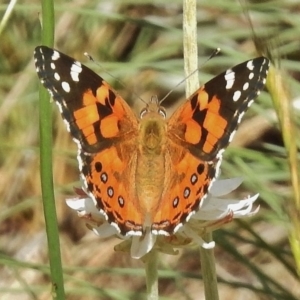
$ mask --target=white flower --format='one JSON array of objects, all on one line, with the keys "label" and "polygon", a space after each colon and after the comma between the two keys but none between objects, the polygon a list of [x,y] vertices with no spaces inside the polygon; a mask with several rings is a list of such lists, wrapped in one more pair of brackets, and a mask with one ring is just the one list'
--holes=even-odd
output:
[{"label": "white flower", "polygon": [[160,251],[170,254],[176,254],[175,248],[183,247],[195,244],[205,248],[214,248],[215,242],[206,243],[202,238],[203,234],[217,229],[236,218],[249,217],[258,212],[259,206],[253,211],[253,204],[258,197],[258,194],[241,200],[222,198],[221,197],[233,191],[242,183],[242,179],[237,178],[222,180],[216,180],[213,184],[207,197],[202,201],[201,208],[174,234],[170,236],[158,235],[152,234],[150,228],[147,228],[142,236],[123,236],[119,234],[116,228],[108,223],[103,215],[97,209],[92,199],[87,196],[81,189],[77,190],[78,197],[66,200],[68,206],[77,211],[79,216],[85,220],[89,228],[102,238],[112,236],[116,236],[125,240],[114,248],[119,251],[130,251],[132,258],[141,258],[150,251],[154,247]]}]

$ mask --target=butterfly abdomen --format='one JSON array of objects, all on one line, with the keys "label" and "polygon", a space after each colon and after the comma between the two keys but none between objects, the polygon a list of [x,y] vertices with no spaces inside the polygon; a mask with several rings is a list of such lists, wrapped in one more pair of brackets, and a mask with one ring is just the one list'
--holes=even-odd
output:
[{"label": "butterfly abdomen", "polygon": [[150,214],[158,208],[163,192],[165,176],[165,172],[164,157],[160,155],[150,155],[146,156],[139,154],[137,158],[137,166],[135,179],[136,181],[136,193],[139,204],[141,211],[145,214]]},{"label": "butterfly abdomen", "polygon": [[165,174],[165,151],[166,129],[164,120],[156,117],[152,118],[146,118],[141,121],[139,131],[139,145],[136,168],[136,187],[137,195],[141,208],[145,215],[151,213],[157,209],[162,196],[164,186]]}]

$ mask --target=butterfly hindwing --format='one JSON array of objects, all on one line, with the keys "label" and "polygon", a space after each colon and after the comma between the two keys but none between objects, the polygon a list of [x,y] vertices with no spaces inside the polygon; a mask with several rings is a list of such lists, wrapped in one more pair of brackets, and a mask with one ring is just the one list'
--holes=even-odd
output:
[{"label": "butterfly hindwing", "polygon": [[136,160],[135,158],[136,152],[134,139],[123,142],[121,147],[113,146],[98,153],[93,155],[88,155],[82,152],[79,159],[85,162],[82,170],[81,176],[90,197],[95,200],[98,210],[107,216],[108,221],[119,230],[122,235],[127,235],[138,231],[142,232],[143,217],[138,208],[137,198],[132,180],[135,176],[134,172],[136,168]]},{"label": "butterfly hindwing", "polygon": [[172,155],[172,170],[170,178],[165,189],[166,191],[158,209],[155,214],[152,228],[158,232],[165,234],[176,232],[194,213],[198,211],[212,184],[217,175],[220,161],[216,161],[212,163],[205,162],[192,155],[189,151],[185,150],[181,151],[177,146],[170,143],[168,146],[168,151],[173,150],[177,152],[177,155]]}]

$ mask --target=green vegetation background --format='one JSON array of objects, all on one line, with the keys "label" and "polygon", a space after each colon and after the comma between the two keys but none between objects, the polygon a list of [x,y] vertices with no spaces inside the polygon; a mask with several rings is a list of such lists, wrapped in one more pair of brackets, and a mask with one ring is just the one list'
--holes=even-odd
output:
[{"label": "green vegetation background", "polygon": [[[0,7],[0,122],[0,299],[10,299],[14,296],[24,299],[51,299],[51,283],[49,277],[48,257],[39,178],[39,147],[38,82],[32,56],[34,48],[41,43],[40,2],[16,3],[8,20],[3,17],[9,5],[2,0]],[[214,233],[220,299],[300,299],[300,285],[295,263],[289,244],[289,231],[293,225],[289,212],[294,202],[286,151],[283,145],[282,133],[268,92],[263,92],[247,114],[231,146],[227,149],[222,166],[222,178],[243,176],[245,180],[237,196],[259,193],[260,213],[245,222],[234,222],[225,228]],[[55,1],[55,48],[81,61],[100,74],[126,99],[137,113],[144,106],[136,94],[147,101],[153,94],[161,98],[184,77],[182,46],[182,1]],[[67,299],[143,299],[145,288],[143,263],[129,258],[128,253],[115,253],[113,247],[117,241],[113,239],[101,240],[87,229],[75,213],[67,208],[64,199],[73,195],[73,186],[79,186],[76,156],[76,146],[68,135],[57,109],[53,103],[53,148],[55,192]],[[203,83],[225,69],[257,55],[250,24],[239,1],[198,1],[198,20],[199,62],[203,63],[215,48],[221,47],[221,54],[200,67],[200,78]],[[299,19],[300,5],[297,1],[287,0],[283,1],[248,1],[247,10],[253,23],[254,30],[262,45],[269,49],[275,62],[279,58],[288,99],[281,98],[292,109],[295,117],[296,134],[299,129],[299,91],[300,59]],[[197,249],[182,250],[177,256],[161,255],[160,291],[161,299],[202,299],[203,289],[200,275],[199,254]],[[184,99],[184,83],[168,97],[165,103],[169,115]],[[98,64],[87,61],[84,52],[91,54]],[[295,135],[296,142],[299,146],[299,136]]]}]

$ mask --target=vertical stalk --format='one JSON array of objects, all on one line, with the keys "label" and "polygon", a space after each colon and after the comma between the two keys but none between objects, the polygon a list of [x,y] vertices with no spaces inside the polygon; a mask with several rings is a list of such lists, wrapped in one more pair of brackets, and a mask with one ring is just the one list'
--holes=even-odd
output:
[{"label": "vertical stalk", "polygon": [[157,250],[153,249],[144,257],[145,261],[146,282],[147,288],[147,300],[157,300],[159,299],[158,294],[158,254]]},{"label": "vertical stalk", "polygon": [[[183,37],[184,59],[185,76],[187,77],[186,84],[186,96],[188,97],[199,88],[198,72],[195,72],[192,76],[188,76],[198,68],[198,61],[197,38],[196,0],[183,0]],[[205,291],[205,300],[219,300],[217,284],[214,253],[213,249],[205,249],[201,247],[200,250],[201,268]],[[207,234],[204,238],[209,243],[212,239],[212,234]]]},{"label": "vertical stalk", "polygon": [[183,0],[183,40],[184,60],[184,64],[185,76],[187,77],[186,84],[186,97],[188,97],[195,91],[199,88],[199,79],[198,72],[194,72],[198,67],[198,58],[197,35],[197,30],[196,7],[196,0]]},{"label": "vertical stalk", "polygon": [[[61,259],[59,237],[56,212],[54,197],[53,181],[52,162],[52,108],[49,99],[49,93],[40,85],[39,95],[40,99],[39,104],[39,111],[40,117],[39,121],[40,137],[40,169],[42,196],[48,244],[49,260],[52,285],[52,298],[58,300],[65,300],[65,295]],[[42,0],[42,44],[52,47],[54,39],[54,4],[52,0]]]},{"label": "vertical stalk", "polygon": [[[217,283],[216,268],[215,264],[214,249],[205,249],[201,247],[200,248],[200,252],[201,266],[202,274],[205,290],[205,299],[208,300],[217,300],[219,299]],[[212,233],[208,233],[204,238],[206,242],[208,242],[212,241]]]}]

